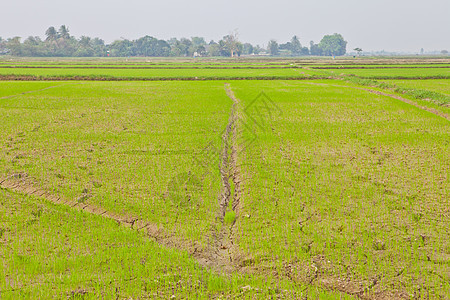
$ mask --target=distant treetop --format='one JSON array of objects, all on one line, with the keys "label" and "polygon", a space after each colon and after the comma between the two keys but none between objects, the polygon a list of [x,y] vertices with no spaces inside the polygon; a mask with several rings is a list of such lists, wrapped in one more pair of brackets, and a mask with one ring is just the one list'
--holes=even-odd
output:
[{"label": "distant treetop", "polygon": [[266,50],[259,46],[240,42],[238,38],[237,32],[227,35],[217,42],[212,40],[208,44],[203,37],[181,38],[182,39],[173,38],[166,41],[148,35],[134,40],[130,40],[122,38],[106,45],[102,39],[82,36],[78,39],[70,35],[69,28],[65,25],[61,25],[58,30],[52,26],[46,30],[44,40],[37,36],[30,36],[22,42],[20,37],[15,37],[4,40],[0,37],[0,55],[7,54],[17,56],[40,57],[100,57],[104,56],[123,57],[135,56],[164,57],[186,57],[219,56],[232,57],[244,55],[255,55],[262,54],[276,56],[333,55],[344,55],[346,51],[346,42],[340,34],[328,35],[324,36],[318,45],[311,41],[309,49],[302,46],[298,36],[293,36],[291,40],[281,45],[275,40],[270,40]]}]

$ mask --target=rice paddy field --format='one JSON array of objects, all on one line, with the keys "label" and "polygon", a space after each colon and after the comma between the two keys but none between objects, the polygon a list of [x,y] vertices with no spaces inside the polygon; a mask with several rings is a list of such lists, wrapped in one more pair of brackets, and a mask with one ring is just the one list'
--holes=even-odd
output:
[{"label": "rice paddy field", "polygon": [[310,58],[172,59],[133,58],[127,59],[22,59],[0,58],[0,273],[0,299],[192,299],[450,299],[450,81],[449,76],[450,58]]}]

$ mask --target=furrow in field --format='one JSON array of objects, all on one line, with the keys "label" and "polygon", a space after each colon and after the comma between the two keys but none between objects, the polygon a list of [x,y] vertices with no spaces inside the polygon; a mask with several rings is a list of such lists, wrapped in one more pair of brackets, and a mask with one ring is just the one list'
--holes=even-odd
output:
[{"label": "furrow in field", "polygon": [[143,66],[132,67],[114,66],[48,66],[22,66],[18,65],[10,66],[4,66],[0,65],[0,69],[14,69],[18,68],[25,69],[107,69],[120,70],[129,69],[133,70],[162,69],[182,70],[201,69],[278,69],[299,68],[295,66],[260,66],[262,67],[256,66],[198,66],[153,66],[149,67]]},{"label": "furrow in field", "polygon": [[[138,76],[115,76],[105,75],[107,76],[99,75],[89,75],[85,76],[79,75],[44,76],[26,75],[17,75],[12,74],[8,75],[0,75],[0,81],[213,81],[236,80],[311,80],[333,78],[329,76],[309,75],[298,76],[284,75],[252,75],[234,76],[236,75],[228,76],[189,76],[185,77],[181,76],[175,77],[153,76],[148,77]],[[394,77],[389,79],[395,79]]]},{"label": "furrow in field", "polygon": [[240,205],[241,195],[242,191],[241,190],[241,172],[240,167],[238,163],[238,153],[242,153],[241,145],[237,142],[239,134],[240,129],[238,125],[239,123],[239,119],[242,118],[239,111],[239,100],[235,96],[229,84],[227,84],[226,89],[228,97],[233,100],[234,106],[233,116],[232,114],[233,120],[232,135],[230,156],[231,170],[231,177],[234,185],[234,189],[232,205],[232,210],[237,213],[239,209]]},{"label": "furrow in field", "polygon": [[239,153],[242,153],[242,145],[238,144],[238,139],[240,136],[239,119],[242,117],[240,113],[239,106],[239,100],[235,96],[229,85],[226,86],[227,91],[227,95],[232,99],[236,108],[234,115],[232,134],[233,137],[231,145],[230,161],[231,165],[231,177],[234,187],[233,192],[233,196],[231,206],[232,213],[234,218],[230,227],[230,231],[229,235],[231,244],[231,253],[233,253],[235,262],[240,262],[238,261],[243,257],[237,253],[239,253],[236,246],[236,222],[239,215],[239,211],[241,206],[242,188],[241,184],[243,181],[241,175],[242,175],[240,166],[239,161]]},{"label": "furrow in field", "polygon": [[419,68],[428,69],[445,68],[449,68],[449,66],[394,66],[396,65],[390,66],[382,66],[370,65],[368,66],[328,66],[324,67],[320,66],[320,67],[313,66],[310,68],[315,69],[325,69],[323,70],[332,69],[415,69]]},{"label": "furrow in field", "polygon": [[212,233],[212,238],[211,263],[226,271],[234,271],[238,265],[238,257],[234,243],[234,228],[238,211],[241,191],[237,159],[238,109],[238,101],[230,88],[229,84],[225,84],[226,93],[233,102],[229,121],[222,137],[222,142],[223,146],[221,156],[221,163],[220,172],[222,184],[221,190],[218,197],[219,207],[216,220],[217,220]]}]

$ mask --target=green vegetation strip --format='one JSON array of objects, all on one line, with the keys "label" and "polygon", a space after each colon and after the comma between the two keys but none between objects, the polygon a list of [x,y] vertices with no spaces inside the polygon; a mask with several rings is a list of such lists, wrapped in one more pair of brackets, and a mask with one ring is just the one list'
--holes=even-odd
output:
[{"label": "green vegetation strip", "polygon": [[418,90],[431,91],[436,92],[441,94],[450,95],[450,79],[443,79],[439,80],[435,79],[433,80],[384,80],[383,82],[387,83],[393,86],[400,88]]},{"label": "green vegetation strip", "polygon": [[190,68],[184,69],[140,69],[136,68],[124,69],[102,69],[72,68],[53,69],[31,68],[12,68],[4,69],[0,68],[0,78],[7,79],[21,79],[25,80],[28,78],[39,80],[66,78],[78,80],[97,80],[100,78],[106,80],[113,78],[120,80],[130,79],[131,80],[160,80],[164,78],[184,79],[188,80],[199,79],[208,79],[215,80],[239,78],[259,79],[262,78],[274,79],[278,78],[293,79],[320,74],[320,71],[299,69],[295,68],[269,69],[248,69],[244,68],[236,69],[194,69]]},{"label": "green vegetation strip", "polygon": [[332,78],[328,76],[313,75],[309,76],[247,76],[243,77],[235,76],[217,76],[185,77],[161,77],[157,76],[151,77],[137,77],[103,76],[80,76],[74,75],[52,76],[15,75],[0,75],[0,81],[213,81],[236,80],[314,80],[328,78]]},{"label": "green vegetation strip", "polygon": [[0,69],[13,69],[17,68],[32,69],[68,69],[66,68],[75,69],[136,69],[279,69],[296,68],[300,68],[293,66],[253,66],[255,65],[247,66],[243,65],[231,66],[212,66],[208,65],[202,66],[129,66],[131,67],[125,66],[75,66],[71,65],[69,66],[28,66],[6,66],[0,65]]},{"label": "green vegetation strip", "polygon": [[404,87],[400,87],[394,84],[387,82],[379,82],[373,79],[360,78],[356,76],[343,76],[342,78],[347,81],[361,85],[366,86],[376,87],[384,89],[387,89],[400,94],[404,94],[420,100],[430,100],[442,106],[448,106],[450,103],[450,96],[445,94],[433,91],[422,89],[408,88]]},{"label": "green vegetation strip", "polygon": [[397,68],[395,69],[346,69],[330,71],[330,73],[341,75],[354,75],[358,76],[362,78],[385,79],[427,79],[425,78],[441,79],[450,78],[450,68],[405,68],[401,69]]}]

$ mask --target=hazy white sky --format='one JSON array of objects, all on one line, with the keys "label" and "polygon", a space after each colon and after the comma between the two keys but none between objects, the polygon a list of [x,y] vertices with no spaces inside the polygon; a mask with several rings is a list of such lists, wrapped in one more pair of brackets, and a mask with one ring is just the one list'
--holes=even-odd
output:
[{"label": "hazy white sky", "polygon": [[450,49],[450,0],[339,0],[298,0],[261,0],[257,1],[233,0],[218,1],[214,0],[162,0],[158,1],[146,0],[8,0],[0,0],[0,37],[6,37],[37,35],[43,37],[46,29],[50,26],[59,27],[62,23],[68,26],[71,34],[77,36],[85,35],[102,38],[108,42],[121,37],[132,39],[147,35],[161,38],[203,36],[208,42],[212,39],[216,40],[238,28],[240,41],[264,45],[272,38],[281,43],[288,41],[293,35],[298,35],[303,45],[308,45],[311,40],[318,42],[324,34],[341,33],[348,42],[348,50],[359,46],[365,50],[406,51],[417,52],[423,47],[425,51],[434,50]]}]

